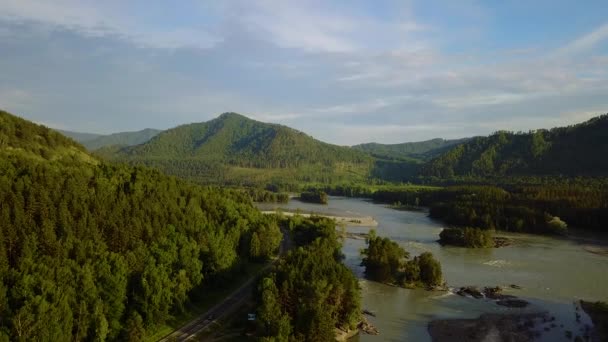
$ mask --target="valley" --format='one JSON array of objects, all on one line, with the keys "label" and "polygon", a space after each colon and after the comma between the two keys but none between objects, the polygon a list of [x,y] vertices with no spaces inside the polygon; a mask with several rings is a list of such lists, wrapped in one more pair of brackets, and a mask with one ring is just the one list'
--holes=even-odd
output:
[{"label": "valley", "polygon": [[[598,165],[597,173],[576,177],[541,171],[529,160],[549,158],[552,148],[544,147],[535,154],[527,148],[537,146],[535,135],[518,135],[399,145],[383,148],[376,145],[350,148],[323,143],[288,127],[258,122],[230,112],[207,123],[187,125],[153,135],[149,140],[128,145],[102,147],[91,154],[83,146],[55,132],[2,111],[0,137],[3,177],[2,238],[3,292],[15,310],[4,314],[9,319],[35,318],[42,313],[66,317],[63,323],[72,327],[34,324],[27,331],[15,326],[7,333],[67,337],[74,331],[85,336],[104,334],[109,339],[144,339],[183,325],[177,317],[195,317],[198,303],[226,303],[217,290],[228,282],[237,289],[244,269],[259,268],[278,253],[281,239],[290,238],[302,249],[301,254],[288,253],[269,266],[245,283],[248,294],[269,279],[266,274],[292,278],[289,262],[310,268],[324,279],[351,290],[324,293],[317,288],[309,290],[328,301],[316,308],[284,306],[291,296],[272,288],[229,305],[225,313],[239,314],[245,306],[265,314],[266,336],[288,336],[294,328],[303,334],[333,336],[334,329],[356,332],[363,309],[377,315],[368,319],[388,339],[431,340],[427,328],[432,320],[475,318],[485,314],[514,314],[546,312],[556,321],[550,328],[540,325],[527,333],[542,341],[553,341],[566,335],[587,336],[592,323],[588,317],[571,319],[578,314],[577,300],[604,301],[606,297],[603,275],[608,266],[605,254],[608,193],[599,155],[587,153],[585,165]],[[406,282],[397,287],[370,280],[361,265],[363,247],[375,235],[395,241],[409,259],[391,282]],[[567,143],[598,143],[607,115],[580,125],[547,131],[547,147]],[[530,304],[526,309],[502,307],[489,300],[477,300],[456,295],[456,288],[496,286]],[[435,291],[427,291],[412,273],[424,253],[437,260],[445,286],[435,282]],[[73,293],[82,283],[64,283],[40,269],[36,260],[44,260],[53,270],[82,280],[93,266],[99,284],[80,294]],[[455,237],[461,228],[468,239],[462,248],[437,243],[443,229],[450,228]],[[402,176],[412,183],[397,183],[377,169],[384,162],[409,168]],[[55,283],[58,290],[75,294],[60,301],[49,291],[41,303],[26,294],[45,290],[45,282]],[[174,333],[183,336],[205,336],[204,316]],[[60,306],[77,304],[98,310],[107,323],[96,324],[94,318]],[[481,161],[496,168],[487,172],[468,171],[462,161],[471,160],[477,171]],[[329,326],[318,323],[325,312],[336,312],[337,320]],[[336,249],[345,259],[311,261]],[[312,310],[315,321],[294,321],[301,310]],[[235,326],[254,336],[265,331],[258,325]],[[487,152],[475,152],[485,141],[496,154],[487,163]],[[39,279],[26,293],[19,290],[28,276]],[[508,240],[501,248],[492,248],[483,240]],[[450,167],[449,176],[428,171]],[[281,317],[271,315],[270,307],[280,306]],[[366,341],[377,338],[373,335],[360,334],[356,339]],[[35,305],[55,305],[54,311],[43,311]],[[74,320],[90,320],[84,331]],[[587,139],[573,138],[580,127]],[[347,311],[335,302],[352,302]],[[83,295],[97,292],[101,302]],[[303,200],[320,203],[304,203],[290,193],[296,191]],[[222,315],[222,319],[238,320],[238,316]],[[502,160],[518,168],[504,168]]]}]

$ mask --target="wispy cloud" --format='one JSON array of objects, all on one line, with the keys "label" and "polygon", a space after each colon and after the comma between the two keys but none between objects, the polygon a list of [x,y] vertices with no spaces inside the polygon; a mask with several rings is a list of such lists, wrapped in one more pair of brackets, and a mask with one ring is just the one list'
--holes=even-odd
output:
[{"label": "wispy cloud", "polygon": [[0,105],[48,123],[68,122],[71,129],[101,132],[142,129],[144,125],[166,128],[182,123],[208,120],[221,112],[236,111],[260,120],[288,124],[325,140],[346,144],[373,140],[392,143],[438,137],[457,137],[489,133],[496,129],[518,129],[546,127],[608,111],[608,57],[605,43],[608,39],[608,25],[603,18],[572,23],[583,34],[568,41],[563,28],[539,21],[537,40],[527,40],[511,26],[499,26],[512,21],[520,7],[499,13],[476,1],[437,5],[414,0],[366,2],[362,1],[332,2],[313,0],[258,1],[238,0],[207,2],[188,0],[173,3],[78,0],[3,0],[0,6]]},{"label": "wispy cloud", "polygon": [[555,55],[560,56],[569,55],[573,55],[585,52],[591,49],[601,42],[608,39],[608,23],[605,23],[592,31],[578,38],[561,48],[556,51]]},{"label": "wispy cloud", "polygon": [[34,22],[46,25],[51,29],[57,28],[71,30],[90,37],[111,36],[130,41],[139,46],[171,49],[183,47],[208,48],[213,46],[223,39],[212,34],[210,30],[191,27],[182,27],[158,28],[141,21],[136,10],[133,14],[123,8],[113,8],[110,1],[68,0],[57,0],[53,1],[39,0],[5,0],[0,3],[0,18],[18,22]]}]

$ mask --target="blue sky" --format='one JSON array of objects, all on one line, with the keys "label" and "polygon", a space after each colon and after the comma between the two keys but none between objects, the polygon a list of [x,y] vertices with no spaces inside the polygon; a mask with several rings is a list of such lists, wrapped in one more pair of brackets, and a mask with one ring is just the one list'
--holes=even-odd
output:
[{"label": "blue sky", "polygon": [[0,108],[55,128],[98,133],[137,130],[148,127],[164,129],[185,123],[206,121],[225,111],[234,111],[262,121],[286,124],[332,144],[353,144],[372,141],[394,143],[439,137],[450,138],[487,134],[500,129],[517,131],[573,124],[608,111],[608,1],[562,1],[396,1],[177,1],[1,0],[0,5]]}]

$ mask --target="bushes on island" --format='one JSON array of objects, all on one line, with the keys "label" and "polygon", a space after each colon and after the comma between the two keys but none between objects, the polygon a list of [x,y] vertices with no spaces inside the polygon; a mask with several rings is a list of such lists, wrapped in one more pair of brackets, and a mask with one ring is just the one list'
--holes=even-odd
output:
[{"label": "bushes on island", "polygon": [[472,228],[468,227],[466,228],[447,228],[443,229],[439,236],[440,236],[439,242],[442,244],[459,246],[473,248],[488,248],[494,246],[493,230],[485,230],[478,228]]},{"label": "bushes on island", "polygon": [[304,202],[323,204],[327,204],[328,202],[328,197],[326,193],[322,191],[305,191],[307,192],[302,192],[300,196],[300,200]]},{"label": "bushes on island", "polygon": [[440,286],[443,282],[441,265],[434,257],[432,253],[426,252],[409,260],[409,253],[395,242],[388,238],[378,237],[373,229],[367,240],[367,248],[361,251],[363,258],[362,265],[365,266],[365,273],[367,278],[384,283],[397,284],[407,287],[435,287]]}]

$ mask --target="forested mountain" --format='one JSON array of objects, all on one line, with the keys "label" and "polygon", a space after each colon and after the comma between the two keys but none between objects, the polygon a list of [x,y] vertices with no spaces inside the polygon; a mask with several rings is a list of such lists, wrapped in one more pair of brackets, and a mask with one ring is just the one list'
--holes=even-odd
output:
[{"label": "forested mountain", "polygon": [[444,152],[451,147],[469,140],[470,138],[447,140],[438,138],[419,142],[412,142],[396,144],[390,144],[368,143],[356,145],[352,148],[364,151],[381,158],[396,159],[402,159],[406,160],[410,159],[423,160],[427,160]]},{"label": "forested mountain", "polygon": [[[57,341],[120,340],[141,341],[148,331],[184,309],[193,295],[204,298],[208,287],[241,271],[241,266],[250,260],[264,260],[277,249],[281,239],[281,233],[274,219],[263,215],[251,205],[249,197],[244,193],[211,189],[197,186],[146,168],[108,165],[88,155],[82,146],[61,134],[0,111],[0,341]],[[250,246],[253,235],[258,236],[255,249]]]},{"label": "forested mountain", "polygon": [[141,144],[146,142],[161,132],[160,130],[152,129],[148,128],[140,131],[130,132],[123,132],[106,135],[99,135],[86,133],[82,133],[63,131],[58,131],[70,137],[79,142],[83,145],[90,151],[109,146],[132,146]]},{"label": "forested mountain", "polygon": [[171,174],[177,175],[202,182],[237,182],[266,182],[272,179],[308,181],[324,181],[348,177],[363,180],[368,176],[373,160],[368,154],[348,147],[342,147],[321,142],[303,133],[285,126],[259,122],[235,113],[224,113],[217,118],[207,122],[184,125],[162,132],[146,143],[140,145],[118,149],[101,149],[97,154],[113,160],[126,161],[132,164],[142,164],[157,167]]},{"label": "forested mountain", "polygon": [[57,129],[54,130],[58,132],[81,143],[95,139],[104,136],[100,134],[86,133],[69,131]]},{"label": "forested mountain", "polygon": [[562,175],[567,176],[608,176],[608,118],[607,114],[576,125],[548,130],[539,130],[527,133],[516,133],[500,131],[488,137],[478,137],[457,146],[431,161],[421,169],[421,175],[441,178],[464,177],[525,176],[533,175],[544,176]]}]

